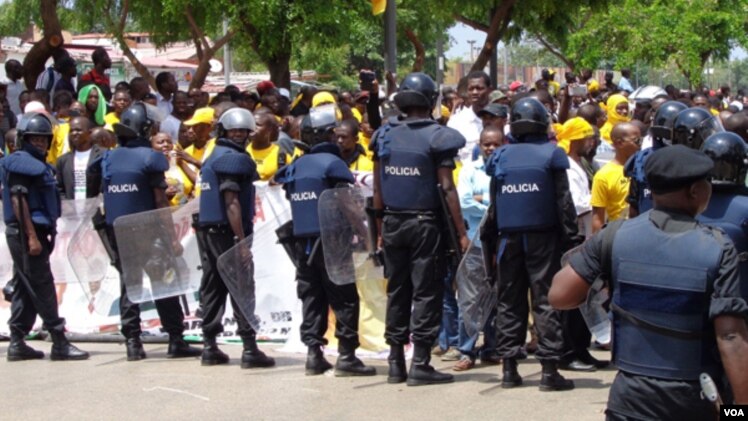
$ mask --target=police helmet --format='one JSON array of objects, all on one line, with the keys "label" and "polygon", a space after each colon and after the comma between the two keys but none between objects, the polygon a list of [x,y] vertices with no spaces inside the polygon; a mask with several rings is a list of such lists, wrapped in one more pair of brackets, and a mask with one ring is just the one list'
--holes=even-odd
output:
[{"label": "police helmet", "polygon": [[333,104],[325,104],[311,109],[309,114],[305,116],[300,125],[301,140],[305,143],[311,146],[324,142],[333,141],[332,134],[338,123],[338,114],[337,107]]},{"label": "police helmet", "polygon": [[30,112],[22,115],[21,118],[16,127],[17,132],[16,136],[20,145],[23,147],[26,143],[26,136],[47,136],[50,140],[49,145],[51,145],[51,141],[53,134],[53,124],[49,117],[42,113],[36,112]]},{"label": "police helmet", "polygon": [[681,144],[694,149],[700,149],[705,139],[715,133],[725,131],[718,119],[705,109],[697,107],[692,107],[684,110],[679,113],[674,122],[673,131],[673,144]]},{"label": "police helmet", "polygon": [[710,173],[710,177],[713,183],[720,184],[745,185],[746,175],[748,172],[748,146],[738,134],[724,131],[711,135],[706,139],[701,147],[701,151],[710,157],[714,162],[714,168]]},{"label": "police helmet", "polygon": [[217,133],[219,138],[225,137],[228,130],[239,129],[247,130],[250,132],[254,132],[256,128],[254,116],[246,109],[236,107],[238,108],[232,108],[223,113],[217,123]]},{"label": "police helmet", "polygon": [[673,134],[673,126],[679,113],[688,108],[684,103],[677,101],[667,101],[660,106],[657,111],[653,120],[650,132],[653,137],[662,139],[668,144],[672,142]]},{"label": "police helmet", "polygon": [[163,113],[157,108],[149,104],[142,102],[135,102],[122,112],[119,122],[114,124],[114,131],[121,143],[125,140],[137,138],[148,139],[151,133],[151,129],[155,123],[160,123],[163,119]]},{"label": "police helmet", "polygon": [[436,85],[432,78],[424,73],[419,72],[415,72],[407,75],[401,83],[394,98],[395,105],[402,111],[412,107],[423,108],[430,110],[434,107],[439,93]]},{"label": "police helmet", "polygon": [[516,138],[526,135],[539,134],[547,134],[550,120],[548,111],[544,105],[537,99],[533,97],[526,97],[518,100],[513,106],[511,110],[510,121],[510,132]]}]

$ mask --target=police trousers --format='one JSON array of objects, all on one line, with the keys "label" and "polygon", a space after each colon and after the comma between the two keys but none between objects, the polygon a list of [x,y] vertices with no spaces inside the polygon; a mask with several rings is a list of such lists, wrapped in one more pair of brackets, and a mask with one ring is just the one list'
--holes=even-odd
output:
[{"label": "police trousers", "polygon": [[[214,337],[224,331],[222,320],[225,310],[226,300],[230,293],[218,270],[217,261],[220,256],[234,246],[234,236],[228,226],[223,228],[208,228],[202,229],[204,234],[205,242],[203,246],[201,259],[203,274],[201,282],[200,299],[202,310],[202,328],[204,336]],[[247,321],[240,309],[241,308],[237,300],[241,300],[241,305],[246,308],[254,314],[254,268],[251,264],[249,278],[252,283],[251,293],[243,297],[231,297],[231,302],[235,319],[237,324],[236,334],[244,339],[253,338],[257,335]]]},{"label": "police trousers", "polygon": [[442,246],[442,228],[437,215],[396,213],[384,215],[382,229],[386,275],[388,279],[385,337],[387,343],[391,345],[404,345],[408,343],[411,335],[414,344],[431,347],[438,335],[442,316],[442,303],[444,295],[444,280],[446,269]]},{"label": "police trousers", "polygon": [[36,256],[27,255],[28,251],[28,243],[24,244],[21,238],[18,224],[11,224],[6,227],[6,238],[13,262],[16,281],[15,290],[12,296],[11,309],[11,315],[8,323],[10,328],[11,336],[24,338],[31,330],[38,314],[43,322],[43,328],[50,332],[64,332],[65,320],[59,316],[56,291],[50,265],[49,258],[52,251],[52,246],[49,240],[50,230],[39,226],[35,226],[36,233],[42,248],[40,254]]},{"label": "police trousers", "polygon": [[[120,279],[121,293],[119,302],[121,323],[121,333],[127,338],[139,337],[142,333],[140,313],[140,308],[139,304],[134,303],[128,298],[125,280],[119,258],[115,266],[120,274]],[[182,336],[184,329],[184,313],[178,297],[170,297],[156,300],[155,299],[154,303],[164,331],[171,336]],[[107,225],[107,233],[114,252],[119,256],[119,252],[113,227]],[[149,257],[144,253],[142,256],[142,265],[144,268]]]},{"label": "police trousers", "polygon": [[548,294],[553,276],[560,268],[560,249],[556,231],[542,232],[511,233],[502,235],[499,241],[498,266],[498,300],[496,326],[498,335],[497,352],[501,358],[521,358],[524,354],[523,347],[525,343],[529,310],[527,296],[529,288],[531,297],[533,318],[538,338],[538,348],[535,355],[539,361],[559,361],[564,351],[564,339],[562,329],[560,312],[552,308],[548,301]]},{"label": "police trousers", "polygon": [[318,237],[297,238],[294,245],[296,255],[301,257],[296,273],[297,289],[298,298],[302,301],[302,312],[303,318],[300,329],[302,343],[310,347],[324,345],[328,343],[324,336],[328,326],[328,310],[331,306],[336,319],[335,335],[339,342],[339,349],[351,351],[359,347],[358,329],[359,315],[360,308],[359,298],[355,283],[344,285],[337,285],[331,281],[326,270],[322,245],[319,245],[310,262],[307,261],[310,254]]}]

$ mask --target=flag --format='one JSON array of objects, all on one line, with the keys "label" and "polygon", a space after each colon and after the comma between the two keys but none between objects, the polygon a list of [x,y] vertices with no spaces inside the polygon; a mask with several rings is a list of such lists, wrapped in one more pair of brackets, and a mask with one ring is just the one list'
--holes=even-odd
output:
[{"label": "flag", "polygon": [[372,6],[372,14],[374,15],[378,15],[384,13],[386,6],[387,0],[371,0]]}]

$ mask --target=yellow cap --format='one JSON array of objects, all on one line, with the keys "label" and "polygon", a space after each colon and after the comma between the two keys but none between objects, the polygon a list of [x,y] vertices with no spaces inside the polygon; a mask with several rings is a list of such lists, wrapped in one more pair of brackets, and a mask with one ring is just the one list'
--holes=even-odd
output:
[{"label": "yellow cap", "polygon": [[320,105],[331,103],[332,104],[336,103],[334,96],[328,92],[323,91],[315,94],[312,100],[312,107],[316,107]]},{"label": "yellow cap", "polygon": [[199,124],[213,124],[215,112],[214,108],[210,107],[204,107],[196,110],[193,116],[188,120],[183,123],[188,126],[193,126]]}]

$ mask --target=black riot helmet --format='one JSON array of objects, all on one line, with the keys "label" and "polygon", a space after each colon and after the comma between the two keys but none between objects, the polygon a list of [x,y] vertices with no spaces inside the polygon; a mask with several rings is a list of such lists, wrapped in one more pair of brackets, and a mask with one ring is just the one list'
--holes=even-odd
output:
[{"label": "black riot helmet", "polygon": [[517,139],[526,135],[543,135],[547,134],[550,120],[548,111],[544,105],[537,99],[533,97],[526,97],[518,100],[512,107],[510,117],[510,133]]},{"label": "black riot helmet", "polygon": [[433,79],[424,73],[419,72],[415,72],[407,75],[401,83],[395,96],[394,101],[397,107],[403,112],[412,107],[422,108],[430,110],[434,107],[438,94],[438,89]]},{"label": "black riot helmet", "polygon": [[667,101],[659,107],[652,122],[652,126],[650,128],[650,132],[653,138],[657,138],[662,139],[665,144],[671,144],[673,137],[673,127],[676,119],[679,113],[687,109],[687,107],[684,103],[677,101]]},{"label": "black riot helmet", "polygon": [[725,131],[718,119],[707,110],[699,107],[692,107],[684,110],[679,113],[674,122],[672,144],[681,144],[690,148],[698,150],[709,136],[715,133]]},{"label": "black riot helmet", "polygon": [[49,117],[42,113],[36,112],[30,112],[22,115],[16,127],[17,132],[16,136],[19,148],[42,160],[46,160],[46,152],[42,152],[38,150],[28,142],[31,136],[43,136],[48,138],[47,152],[51,146],[53,135],[53,124]]},{"label": "black riot helmet", "polygon": [[309,114],[304,117],[300,125],[300,132],[301,140],[310,146],[314,146],[320,143],[334,141],[334,130],[337,126],[338,122],[338,108],[333,104],[325,104],[320,106],[311,108]]},{"label": "black riot helmet", "polygon": [[135,139],[148,140],[151,135],[151,131],[155,123],[160,123],[163,119],[162,112],[152,105],[139,101],[132,104],[122,112],[119,122],[114,124],[114,131],[118,139],[118,142],[122,145],[126,144],[129,140]]},{"label": "black riot helmet", "polygon": [[701,151],[710,157],[714,162],[714,167],[710,174],[711,181],[715,184],[722,184],[744,186],[748,169],[748,147],[741,137],[735,133],[723,131],[713,134],[706,139],[701,147]]}]

